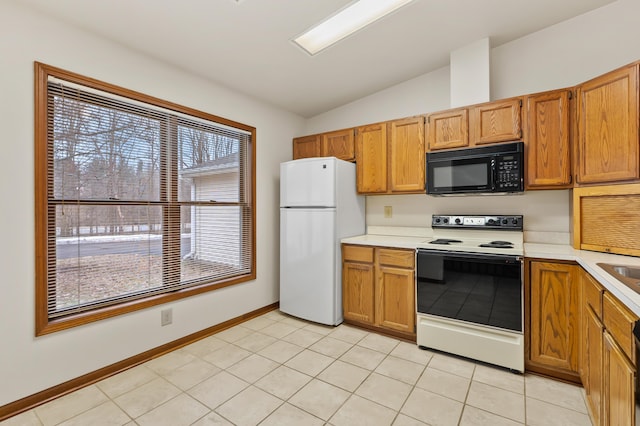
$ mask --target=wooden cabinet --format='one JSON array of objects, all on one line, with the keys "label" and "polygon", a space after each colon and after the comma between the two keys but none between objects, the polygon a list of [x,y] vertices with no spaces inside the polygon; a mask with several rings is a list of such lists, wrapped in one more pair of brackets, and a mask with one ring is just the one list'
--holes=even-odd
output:
[{"label": "wooden cabinet", "polygon": [[343,314],[346,322],[377,329],[405,338],[415,338],[415,322],[414,251],[410,250],[363,246],[342,245],[343,265]]},{"label": "wooden cabinet", "polygon": [[358,193],[387,193],[387,128],[386,123],[379,123],[357,128],[356,133],[356,182]]},{"label": "wooden cabinet", "polygon": [[310,136],[306,136],[293,139],[293,159],[297,159],[313,157],[321,157],[321,146],[320,135],[312,135]]},{"label": "wooden cabinet", "polygon": [[524,114],[524,135],[526,166],[526,189],[568,188],[572,186],[570,131],[571,127],[571,110],[570,105],[571,91],[567,89],[548,92],[526,96],[524,100],[525,109]]},{"label": "wooden cabinet", "polygon": [[343,292],[342,296],[343,300],[343,315],[346,320],[352,320],[370,324],[374,324],[375,319],[374,314],[374,268],[373,264],[374,258],[372,247],[344,245],[343,248]]},{"label": "wooden cabinet", "polygon": [[344,129],[341,130],[325,133],[321,135],[321,156],[332,156],[347,161],[355,161],[354,129]]},{"label": "wooden cabinet", "polygon": [[576,184],[587,184],[634,180],[639,179],[638,122],[638,63],[603,75],[579,86],[577,92],[578,137],[576,161]]},{"label": "wooden cabinet", "polygon": [[388,124],[389,130],[388,150],[390,166],[389,187],[391,193],[406,192],[423,192],[425,188],[425,172],[424,117],[417,117],[408,119],[393,121]]},{"label": "wooden cabinet", "polygon": [[603,399],[604,403],[603,412],[603,425],[635,425],[635,378],[636,370],[634,365],[629,360],[627,356],[609,333],[605,330],[604,335],[603,366],[604,384],[604,392]]},{"label": "wooden cabinet", "polygon": [[335,157],[347,161],[355,161],[354,129],[350,128],[314,135],[299,137],[293,139],[293,159],[297,159],[313,157]]},{"label": "wooden cabinet", "polygon": [[377,301],[376,310],[376,324],[382,327],[395,330],[409,334],[413,334],[415,325],[415,308],[414,271],[415,255],[413,250],[405,250],[378,248],[376,252]]},{"label": "wooden cabinet", "polygon": [[475,106],[470,109],[470,146],[492,143],[518,140],[522,139],[521,120],[521,115],[522,99],[518,98],[492,102]]},{"label": "wooden cabinet", "polygon": [[528,331],[529,349],[527,368],[536,371],[579,382],[578,369],[579,365],[580,287],[577,279],[578,268],[575,264],[530,261],[529,308],[530,314]]},{"label": "wooden cabinet", "polygon": [[432,151],[442,149],[458,148],[467,147],[469,144],[469,126],[468,109],[462,108],[427,115],[428,150]]},{"label": "wooden cabinet", "polygon": [[407,119],[375,124],[359,127],[356,131],[356,137],[357,189],[359,193],[370,194],[397,193],[410,193],[423,192],[425,188],[425,156],[424,133],[424,117],[415,117]]},{"label": "wooden cabinet", "polygon": [[581,373],[587,404],[594,425],[630,425],[635,424],[636,349],[633,334],[633,327],[638,318],[609,293],[602,288],[586,271],[581,270],[582,290],[582,320]]},{"label": "wooden cabinet", "polygon": [[603,337],[604,327],[601,320],[601,311],[603,288],[587,273],[581,269],[580,275],[582,294],[581,310],[582,310],[580,373],[582,382],[585,392],[587,405],[595,425],[602,425],[602,410],[603,376],[602,372],[603,348]]},{"label": "wooden cabinet", "polygon": [[573,189],[572,215],[573,227],[573,247],[577,249],[614,253],[636,256],[640,256],[640,240],[637,236],[640,231],[640,184],[628,184],[593,186],[587,186]]},{"label": "wooden cabinet", "polygon": [[444,149],[470,147],[487,144],[519,140],[523,138],[521,123],[522,98],[514,98],[471,106],[467,108],[461,108],[434,113],[427,115],[428,150],[432,151]]}]

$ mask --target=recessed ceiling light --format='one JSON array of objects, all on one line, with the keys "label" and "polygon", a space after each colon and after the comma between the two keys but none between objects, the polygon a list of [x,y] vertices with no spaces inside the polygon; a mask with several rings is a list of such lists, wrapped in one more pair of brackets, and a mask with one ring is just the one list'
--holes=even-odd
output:
[{"label": "recessed ceiling light", "polygon": [[311,55],[315,54],[368,25],[389,14],[401,7],[409,3],[414,0],[358,0],[307,31],[293,40],[297,44]]}]

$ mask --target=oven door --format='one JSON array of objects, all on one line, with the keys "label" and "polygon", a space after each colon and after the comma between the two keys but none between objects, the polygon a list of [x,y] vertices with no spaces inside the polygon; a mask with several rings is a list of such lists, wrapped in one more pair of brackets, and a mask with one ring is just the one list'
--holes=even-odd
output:
[{"label": "oven door", "polygon": [[482,254],[437,250],[419,249],[417,253],[417,272],[416,289],[418,314],[424,314],[517,332],[523,331],[522,303],[522,258],[518,256],[491,254]]},{"label": "oven door", "polygon": [[426,169],[427,194],[436,195],[474,193],[485,193],[494,191],[494,177],[493,156],[484,156],[460,158],[437,158],[436,153],[432,155],[427,152],[427,171]]}]

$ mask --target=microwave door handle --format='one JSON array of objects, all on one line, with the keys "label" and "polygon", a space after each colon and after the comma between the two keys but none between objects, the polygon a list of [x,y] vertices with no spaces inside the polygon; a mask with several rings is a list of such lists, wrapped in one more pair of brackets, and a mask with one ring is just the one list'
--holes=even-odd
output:
[{"label": "microwave door handle", "polygon": [[498,177],[498,172],[497,170],[495,157],[491,159],[491,188],[492,192],[496,192],[496,184]]}]

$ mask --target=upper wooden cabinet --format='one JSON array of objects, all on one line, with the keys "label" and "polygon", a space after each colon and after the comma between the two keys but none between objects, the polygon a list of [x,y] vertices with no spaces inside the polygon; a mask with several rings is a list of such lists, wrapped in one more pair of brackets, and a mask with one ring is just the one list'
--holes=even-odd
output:
[{"label": "upper wooden cabinet", "polygon": [[638,143],[638,63],[603,75],[580,85],[577,92],[578,138],[576,164],[576,184],[588,184],[632,180],[639,179]]},{"label": "upper wooden cabinet", "polygon": [[424,116],[359,127],[356,131],[356,137],[357,189],[359,193],[372,194],[395,193],[410,193],[423,192],[425,188],[425,156],[424,133]]},{"label": "upper wooden cabinet", "polygon": [[293,139],[293,159],[307,158],[312,157],[335,157],[347,161],[355,161],[354,133],[354,129],[352,128],[296,138]]},{"label": "upper wooden cabinet", "polygon": [[467,147],[469,144],[469,135],[468,131],[469,127],[468,109],[462,108],[428,115],[427,119],[428,149],[432,151],[434,150],[456,148]]},{"label": "upper wooden cabinet", "polygon": [[386,123],[378,123],[360,127],[356,129],[356,142],[355,146],[356,154],[356,180],[358,193],[387,193],[387,127]]},{"label": "upper wooden cabinet", "polygon": [[389,122],[388,149],[390,165],[389,188],[391,192],[421,192],[425,190],[425,172],[424,117],[418,117],[409,119]]},{"label": "upper wooden cabinet", "polygon": [[428,150],[432,151],[444,149],[471,147],[486,144],[518,140],[522,139],[521,116],[522,98],[514,98],[471,106],[467,108],[461,108],[434,113],[427,115]]},{"label": "upper wooden cabinet", "polygon": [[299,137],[293,139],[293,160],[297,159],[313,157],[321,157],[321,146],[320,135],[312,135],[310,136]]},{"label": "upper wooden cabinet", "polygon": [[521,117],[522,98],[515,98],[500,101],[492,102],[475,106],[470,108],[470,146],[492,143],[519,140],[522,138],[521,122]]},{"label": "upper wooden cabinet", "polygon": [[332,156],[347,161],[351,161],[355,160],[354,129],[346,129],[342,130],[325,133],[321,135],[321,156]]},{"label": "upper wooden cabinet", "polygon": [[566,89],[526,96],[524,100],[525,110],[523,114],[524,120],[524,130],[525,156],[527,165],[526,180],[526,189],[568,188],[572,186],[570,133],[571,125],[571,107],[570,103],[571,91]]}]

